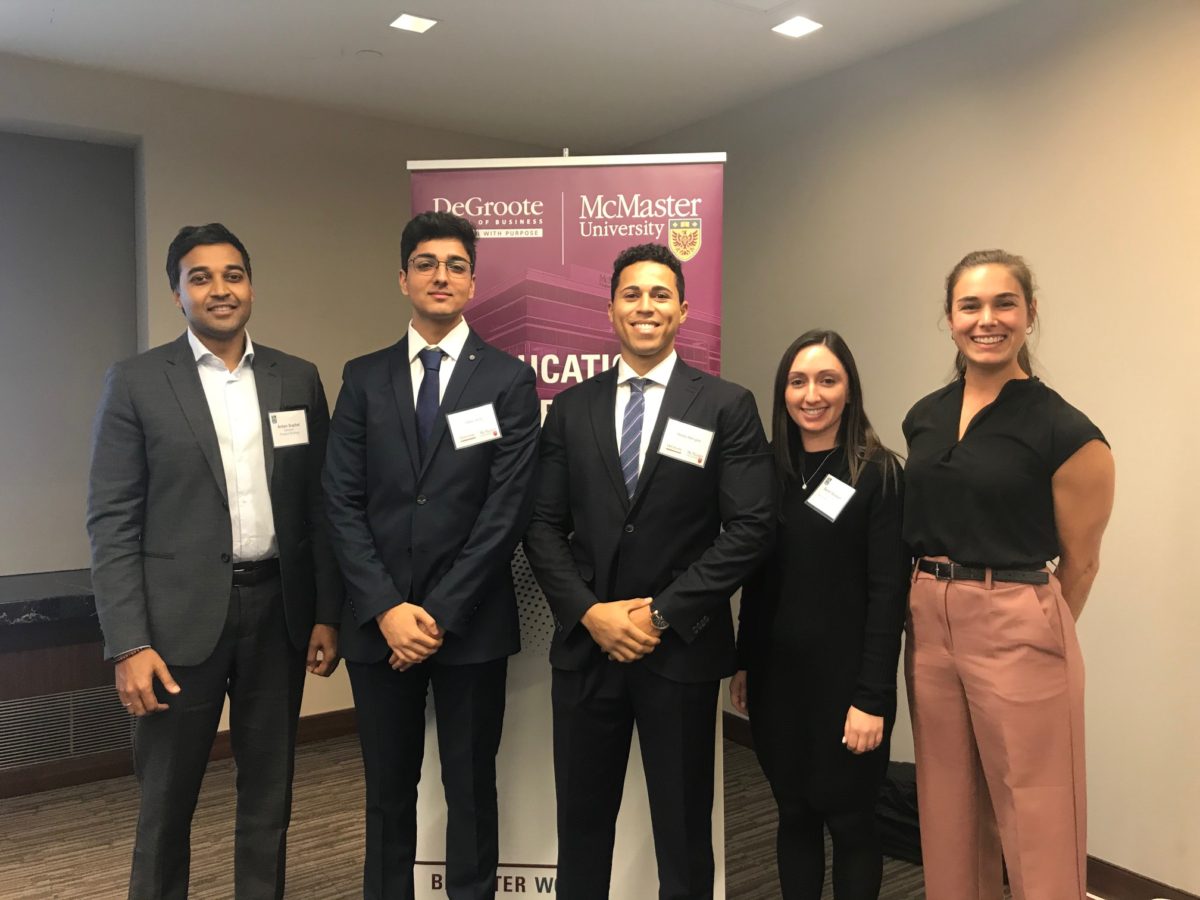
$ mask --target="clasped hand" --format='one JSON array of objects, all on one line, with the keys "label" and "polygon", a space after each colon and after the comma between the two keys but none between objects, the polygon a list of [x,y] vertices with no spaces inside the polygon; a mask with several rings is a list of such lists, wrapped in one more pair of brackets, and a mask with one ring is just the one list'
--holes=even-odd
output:
[{"label": "clasped hand", "polygon": [[402,671],[429,658],[442,646],[444,635],[431,615],[421,607],[411,603],[404,602],[383,612],[376,617],[380,630],[392,652],[388,662],[395,671]]},{"label": "clasped hand", "polygon": [[635,598],[630,600],[595,603],[584,615],[582,621],[594,640],[611,660],[621,662],[632,662],[652,652],[660,642],[659,631],[650,623],[650,610],[651,598]]}]

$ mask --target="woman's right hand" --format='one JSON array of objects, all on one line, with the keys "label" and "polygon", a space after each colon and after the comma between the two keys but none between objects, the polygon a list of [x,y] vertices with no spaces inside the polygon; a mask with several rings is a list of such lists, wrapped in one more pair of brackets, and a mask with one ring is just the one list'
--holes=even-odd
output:
[{"label": "woman's right hand", "polygon": [[743,715],[748,715],[747,688],[747,670],[738,670],[732,677],[730,683],[730,699],[735,710]]}]

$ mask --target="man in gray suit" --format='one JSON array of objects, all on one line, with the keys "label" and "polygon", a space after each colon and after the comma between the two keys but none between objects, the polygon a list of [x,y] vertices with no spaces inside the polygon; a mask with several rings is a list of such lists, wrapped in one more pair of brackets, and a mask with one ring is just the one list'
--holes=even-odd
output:
[{"label": "man in gray suit", "polygon": [[343,588],[329,549],[320,480],[328,428],[328,405],[314,365],[252,342],[245,329],[254,303],[249,255],[235,235],[216,223],[182,228],[168,250],[167,271],[174,299],[189,327],[179,339],[114,365],[108,373],[94,431],[87,517],[96,603],[121,702],[137,720],[133,751],[141,798],[129,898],[186,898],[188,890],[191,819],[226,694],[230,701],[231,745],[238,769],[234,891],[238,900],[283,897],[295,736],[305,670],[327,677],[337,666],[337,630]]}]

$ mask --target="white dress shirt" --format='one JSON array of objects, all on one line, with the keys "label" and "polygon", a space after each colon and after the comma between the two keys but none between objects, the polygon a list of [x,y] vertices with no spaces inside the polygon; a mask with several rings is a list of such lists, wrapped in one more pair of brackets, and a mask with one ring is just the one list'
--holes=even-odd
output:
[{"label": "white dress shirt", "polygon": [[415,408],[420,387],[425,375],[424,366],[418,354],[422,350],[429,348],[439,348],[443,353],[439,375],[439,390],[438,399],[440,405],[457,360],[461,356],[466,341],[469,335],[469,327],[463,318],[438,344],[431,345],[417,332],[410,321],[407,334],[414,407]]},{"label": "white dress shirt", "polygon": [[619,454],[625,410],[632,392],[628,382],[634,378],[642,377],[647,379],[644,389],[644,415],[638,457],[638,472],[641,472],[660,409],[665,389],[677,361],[677,354],[673,349],[670,355],[643,376],[639,376],[621,357],[618,362],[615,414],[615,427]]},{"label": "white dress shirt", "polygon": [[203,345],[189,329],[187,333],[218,440],[226,486],[232,532],[234,561],[251,561],[272,558],[278,553],[263,445],[262,423],[253,368],[254,348],[247,333],[244,354],[237,367],[231,373],[224,363]]}]

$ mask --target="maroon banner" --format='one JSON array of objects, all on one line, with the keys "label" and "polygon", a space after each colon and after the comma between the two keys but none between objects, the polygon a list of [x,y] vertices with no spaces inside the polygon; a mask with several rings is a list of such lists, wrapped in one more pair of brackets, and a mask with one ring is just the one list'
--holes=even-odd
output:
[{"label": "maroon banner", "polygon": [[[723,177],[722,153],[701,158],[657,157],[530,160],[412,163],[412,211],[449,211],[469,219],[480,231],[475,295],[464,313],[471,327],[492,344],[527,361],[536,371],[543,412],[558,392],[615,364],[620,349],[607,315],[613,259],[628,246],[649,242],[666,244],[683,263],[689,316],[675,339],[679,355],[693,366],[717,375],[720,368],[720,344]],[[520,549],[512,564],[521,621],[522,652],[509,660],[504,737],[497,763],[501,824],[501,856],[496,896],[554,895],[556,848],[548,650],[554,622]],[[639,899],[656,895],[658,888],[645,785],[635,738],[617,831],[610,896]],[[417,900],[444,897],[444,811],[433,727],[429,727],[418,805]],[[717,873],[714,900],[724,900],[722,767],[717,753],[713,834]]]},{"label": "maroon banner", "polygon": [[417,171],[412,172],[412,206],[414,213],[429,210],[453,212],[470,220],[480,231],[475,298],[465,312],[470,325],[489,342],[529,362],[538,374],[539,394],[545,404],[560,390],[613,365],[620,349],[607,317],[613,259],[627,246],[649,242],[667,245],[683,263],[689,312],[676,344],[680,357],[697,368],[719,375],[722,253],[723,167],[720,163],[597,165]]}]

